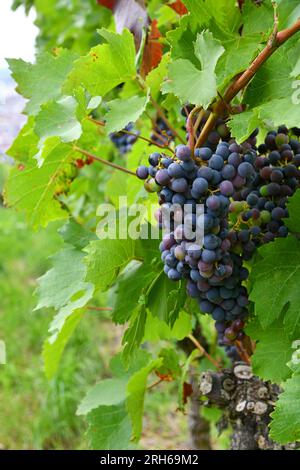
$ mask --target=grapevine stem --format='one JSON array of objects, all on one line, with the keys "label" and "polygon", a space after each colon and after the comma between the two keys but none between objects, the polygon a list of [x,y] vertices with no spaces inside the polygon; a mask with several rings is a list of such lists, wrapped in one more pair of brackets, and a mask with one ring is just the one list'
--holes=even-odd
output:
[{"label": "grapevine stem", "polygon": [[[173,153],[174,155],[174,151],[167,145],[161,145],[157,143],[152,140],[138,134],[123,129],[118,132],[121,132],[130,135],[134,136],[138,139],[148,142],[150,144],[162,149],[167,149]],[[99,121],[95,119],[89,117],[88,119],[92,122],[99,126],[105,126],[105,125],[104,121]]]},{"label": "grapevine stem", "polygon": [[159,105],[155,100],[154,98],[150,97],[150,100],[152,104],[161,118],[172,132],[174,136],[176,136],[181,143],[185,144],[184,140],[181,137],[178,133],[177,131],[172,125],[166,116],[162,109]]},{"label": "grapevine stem", "polygon": [[300,19],[298,19],[292,26],[276,33],[277,23],[275,20],[274,30],[266,46],[254,60],[246,71],[237,77],[233,83],[227,89],[222,99],[218,99],[213,105],[213,112],[208,120],[201,133],[197,142],[196,147],[202,146],[211,131],[214,127],[218,117],[222,115],[226,109],[226,107],[239,92],[246,87],[260,68],[273,53],[290,38],[300,30]]},{"label": "grapevine stem", "polygon": [[[209,116],[204,126],[202,131],[199,136],[196,142],[195,147],[196,148],[200,147],[206,140],[217,119],[217,115],[216,115],[212,112]],[[203,137],[205,134],[205,140],[204,137]]]},{"label": "grapevine stem", "polygon": [[158,385],[163,382],[163,379],[161,378],[155,382],[147,387],[147,390],[151,390],[151,389],[156,387]]},{"label": "grapevine stem", "polygon": [[98,125],[99,126],[105,127],[103,126],[105,126],[105,122],[103,121],[97,120],[89,116],[88,115],[87,119],[92,122]]},{"label": "grapevine stem", "polygon": [[124,130],[119,131],[121,132],[130,135],[135,136],[140,139],[149,143],[150,144],[155,146],[161,149],[166,149],[170,151],[174,154],[174,151],[167,145],[162,145],[158,143],[157,143],[152,140],[140,135],[138,135],[132,132],[128,131],[124,129]]},{"label": "grapevine stem", "polygon": [[103,164],[111,167],[115,169],[119,170],[123,172],[131,175],[136,176],[136,174],[130,170],[127,169],[111,162],[94,155],[76,146],[74,146],[74,150],[96,161],[98,161]]},{"label": "grapevine stem", "polygon": [[195,337],[191,334],[189,334],[188,337],[193,343],[196,347],[218,370],[220,370],[220,366],[218,362],[209,354]]},{"label": "grapevine stem", "polygon": [[85,307],[89,310],[100,311],[111,311],[114,310],[110,307],[100,307],[90,306]]},{"label": "grapevine stem", "polygon": [[239,354],[242,360],[248,364],[249,366],[251,363],[251,362],[248,354],[244,348],[241,342],[236,340],[235,342],[235,346],[237,347]]},{"label": "grapevine stem", "polygon": [[188,144],[191,150],[192,156],[194,153],[195,140],[194,129],[193,118],[197,112],[198,112],[202,109],[199,107],[194,107],[190,113],[187,119],[187,123],[186,126],[189,137],[188,142]]}]

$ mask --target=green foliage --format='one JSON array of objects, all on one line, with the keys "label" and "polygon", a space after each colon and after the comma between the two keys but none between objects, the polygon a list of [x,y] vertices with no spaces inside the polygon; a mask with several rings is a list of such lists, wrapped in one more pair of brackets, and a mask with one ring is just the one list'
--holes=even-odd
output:
[{"label": "green foliage", "polygon": [[272,415],[273,420],[271,424],[271,430],[270,434],[273,439],[282,444],[298,441],[300,438],[300,426],[299,403],[300,381],[300,375],[295,375],[284,384],[284,391],[280,396],[276,406],[276,408]]},{"label": "green foliage", "polygon": [[220,42],[215,39],[209,31],[205,31],[198,35],[195,44],[194,54],[201,66],[201,71],[197,68],[190,61],[183,59],[172,61],[168,67],[169,72],[168,76],[168,80],[163,86],[163,92],[168,93],[172,92],[180,99],[182,103],[189,102],[207,107],[211,101],[217,94],[216,83],[215,70],[218,60],[224,51],[224,49]]},{"label": "green foliage", "polygon": [[285,239],[278,239],[273,243],[264,246],[260,248],[259,252],[262,258],[257,261],[253,267],[251,273],[251,278],[254,282],[250,295],[250,299],[255,303],[255,312],[263,328],[269,327],[281,314],[285,308],[284,322],[287,333],[295,333],[299,332],[299,313],[297,295],[297,286],[299,282],[299,268],[300,262],[299,241],[291,236]]}]

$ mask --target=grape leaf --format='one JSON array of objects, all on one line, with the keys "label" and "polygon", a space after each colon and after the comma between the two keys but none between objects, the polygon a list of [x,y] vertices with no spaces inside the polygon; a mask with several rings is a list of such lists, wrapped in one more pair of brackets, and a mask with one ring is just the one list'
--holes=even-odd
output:
[{"label": "grape leaf", "polygon": [[96,239],[96,235],[78,223],[74,219],[70,219],[67,223],[60,228],[59,232],[63,239],[66,244],[69,244],[80,250],[87,246],[89,242]]},{"label": "grape leaf", "polygon": [[121,404],[113,406],[101,406],[89,413],[87,417],[88,425],[89,423],[87,434],[89,440],[92,448],[98,450],[123,450],[132,449],[132,445],[130,441],[132,431],[129,417],[126,408],[125,401]]},{"label": "grape leaf", "polygon": [[44,165],[40,169],[32,162],[28,163],[22,171],[17,168],[11,171],[10,175],[6,183],[5,192],[5,198],[7,205],[15,207],[18,210],[25,210],[28,222],[35,228],[39,226],[45,226],[51,221],[66,218],[68,215],[59,202],[55,197],[56,190],[56,186],[60,178],[69,167],[74,158],[74,150],[67,145],[58,143],[45,157]]},{"label": "grape leaf", "polygon": [[152,342],[157,342],[160,340],[169,340],[173,339],[180,340],[184,339],[191,332],[192,328],[191,316],[183,311],[181,311],[179,315],[172,328],[167,324],[159,318],[148,313],[146,322],[144,335],[143,342],[151,341]]},{"label": "grape leaf", "polygon": [[231,130],[232,134],[236,139],[240,143],[244,142],[255,129],[260,125],[261,121],[254,110],[246,111],[232,116],[228,123],[228,125]]},{"label": "grape leaf", "polygon": [[253,282],[250,298],[255,304],[255,312],[263,328],[266,328],[274,322],[281,314],[283,308],[287,308],[284,319],[285,327],[288,333],[293,333],[299,331],[300,323],[300,313],[298,303],[298,287],[300,280],[300,245],[298,240],[291,236],[284,239],[278,239],[274,242],[264,246],[258,249],[262,259],[258,259],[252,268],[250,278]]},{"label": "grape leaf", "polygon": [[287,380],[283,386],[285,390],[280,395],[278,401],[276,402],[275,409],[271,414],[272,420],[270,427],[270,437],[281,444],[286,444],[290,442],[294,442],[300,440],[300,375],[294,375],[293,377]]},{"label": "grape leaf", "polygon": [[133,358],[135,354],[143,339],[145,330],[145,326],[147,314],[144,302],[140,302],[136,308],[132,313],[130,320],[128,329],[125,332],[123,338],[124,349],[123,352],[123,358],[126,365],[129,365]]},{"label": "grape leaf", "polygon": [[166,93],[170,92],[175,94],[182,102],[190,102],[197,105],[207,106],[217,93],[215,70],[218,60],[223,53],[224,49],[220,42],[214,38],[211,32],[206,30],[199,34],[195,43],[195,54],[201,65],[201,71],[193,64],[189,61],[185,59],[179,59],[169,64],[169,80],[162,85],[162,91]]},{"label": "grape leaf", "polygon": [[293,88],[293,79],[290,75],[294,66],[294,58],[290,57],[289,44],[287,46],[283,45],[275,52],[273,56],[268,59],[265,63],[258,71],[246,90],[245,97],[245,102],[249,104],[252,107],[261,106],[261,104],[270,101],[289,97]]},{"label": "grape leaf", "polygon": [[256,319],[248,325],[246,330],[247,334],[257,341],[257,343],[254,354],[251,359],[253,371],[257,375],[264,380],[269,380],[276,383],[280,383],[288,378],[291,374],[291,372],[287,365],[292,353],[291,345],[292,341],[288,334],[286,332],[282,323],[282,319],[280,318],[266,329],[262,329],[260,324]]},{"label": "grape leaf", "polygon": [[53,307],[56,309],[60,308],[67,304],[72,297],[80,290],[87,271],[85,264],[83,263],[84,255],[83,253],[70,246],[63,249],[52,257],[52,268],[41,277],[38,280],[38,286],[36,290],[39,301],[36,310],[45,307]]},{"label": "grape leaf", "polygon": [[147,302],[147,307],[153,315],[164,321],[172,327],[178,316],[180,308],[182,307],[186,298],[185,290],[181,283],[180,288],[174,286],[174,282],[168,279],[168,278],[162,270],[155,278],[148,295]]},{"label": "grape leaf", "polygon": [[118,323],[123,323],[129,319],[139,300],[145,293],[149,285],[153,280],[157,273],[153,272],[146,263],[143,263],[134,261],[128,265],[124,271],[118,278],[117,282],[112,291],[111,303],[113,310],[113,320]]},{"label": "grape leaf", "polygon": [[10,148],[6,152],[6,154],[12,157],[16,160],[21,162],[25,162],[34,156],[38,151],[38,146],[39,140],[38,136],[34,133],[34,117],[30,116],[28,120],[19,133]]},{"label": "grape leaf", "polygon": [[83,317],[84,311],[82,310],[76,310],[68,316],[58,334],[51,338],[45,340],[43,347],[42,355],[44,363],[44,368],[45,374],[48,380],[52,379],[56,373],[60,362],[60,360],[67,343],[71,337]]},{"label": "grape leaf", "polygon": [[150,88],[151,94],[154,98],[156,98],[160,92],[160,87],[162,82],[167,75],[167,65],[170,59],[169,54],[165,54],[162,58],[162,59],[159,65],[148,74],[146,78],[146,85]]},{"label": "grape leaf", "polygon": [[300,190],[298,189],[294,195],[288,200],[288,206],[287,206],[289,214],[289,217],[285,219],[285,224],[289,229],[292,232],[296,233],[300,233],[300,220],[299,216],[300,210]]},{"label": "grape leaf", "polygon": [[25,109],[28,114],[37,114],[41,105],[51,100],[56,100],[60,97],[63,84],[68,74],[71,70],[74,61],[78,56],[74,53],[68,50],[58,49],[55,56],[47,52],[38,55],[35,64],[27,63],[20,59],[7,59],[14,80],[19,84],[17,89],[25,98],[29,99]]},{"label": "grape leaf", "polygon": [[110,133],[122,130],[128,123],[137,121],[137,120],[145,110],[149,98],[144,96],[134,96],[127,99],[117,99],[108,103],[109,110],[105,116],[106,124],[106,129],[108,133]]},{"label": "grape leaf", "polygon": [[140,71],[142,77],[146,77],[150,71],[156,68],[159,64],[162,58],[163,54],[163,45],[159,41],[162,35],[159,30],[157,25],[158,23],[156,19],[151,22],[151,28],[147,35],[146,42],[144,49],[142,62],[141,67],[141,73]]},{"label": "grape leaf", "polygon": [[36,121],[34,130],[39,137],[43,139],[52,136],[59,136],[63,142],[70,142],[79,139],[82,133],[81,125],[77,119],[76,115],[77,103],[73,97],[68,96],[55,101],[52,100],[41,106],[41,110],[36,117]]},{"label": "grape leaf", "polygon": [[100,406],[113,406],[121,404],[125,400],[126,396],[126,388],[127,380],[123,378],[115,378],[111,379],[105,379],[96,384],[87,394],[81,402],[77,410],[76,415],[85,415],[89,413],[94,409]]},{"label": "grape leaf", "polygon": [[132,424],[132,432],[133,434],[132,439],[137,442],[140,438],[142,429],[142,422],[144,403],[145,391],[146,393],[147,380],[150,373],[161,366],[163,362],[163,358],[152,360],[146,367],[145,367],[140,370],[133,375],[130,379],[127,386],[127,401],[126,399],[127,408]]},{"label": "grape leaf", "polygon": [[108,289],[112,284],[121,270],[134,258],[135,241],[129,238],[125,240],[111,239],[106,239],[93,241],[87,246],[85,250],[87,254],[85,260],[87,268],[87,280],[93,283],[97,289],[104,291]]},{"label": "grape leaf", "polygon": [[188,11],[184,4],[183,4],[181,0],[176,0],[169,4],[168,5],[168,6],[178,13],[181,17],[182,16],[188,13]]},{"label": "grape leaf", "polygon": [[103,96],[115,87],[120,84],[135,77],[136,73],[135,64],[135,48],[132,34],[126,28],[121,35],[101,29],[99,33],[107,42],[104,44],[94,47],[87,55],[80,58],[74,63],[74,66],[65,84],[64,90],[67,94],[71,94],[73,89],[83,85],[89,92],[93,96]]}]

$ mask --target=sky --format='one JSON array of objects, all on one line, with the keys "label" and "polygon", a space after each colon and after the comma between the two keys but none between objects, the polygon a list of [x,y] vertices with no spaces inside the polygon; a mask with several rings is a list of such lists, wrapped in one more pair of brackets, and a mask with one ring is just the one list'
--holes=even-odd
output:
[{"label": "sky", "polygon": [[27,18],[25,14],[24,9],[20,7],[16,12],[11,11],[12,0],[0,0],[0,70],[8,67],[5,58],[21,58],[26,61],[33,61],[35,50],[34,46],[37,29],[34,24],[35,15],[33,9]]}]

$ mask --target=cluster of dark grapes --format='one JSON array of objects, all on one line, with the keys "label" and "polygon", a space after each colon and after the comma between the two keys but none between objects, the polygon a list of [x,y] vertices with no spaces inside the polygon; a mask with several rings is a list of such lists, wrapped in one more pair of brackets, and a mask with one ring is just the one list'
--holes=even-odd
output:
[{"label": "cluster of dark grapes", "polygon": [[151,136],[151,140],[156,143],[160,145],[168,145],[170,141],[174,140],[174,136],[172,131],[171,131],[167,125],[164,120],[159,117],[156,121],[155,126],[152,132]]},{"label": "cluster of dark grapes", "polygon": [[[231,138],[224,122],[219,121],[215,130],[210,134],[204,146],[196,149],[193,156],[188,146],[180,145],[176,148],[175,156],[171,158],[159,153],[151,154],[149,158],[150,167],[140,166],[137,170],[137,176],[145,181],[146,191],[158,193],[160,208],[157,214],[158,223],[165,231],[160,247],[165,272],[169,279],[176,281],[187,279],[187,293],[198,301],[201,311],[212,315],[219,337],[219,342],[229,348],[243,338],[244,321],[248,314],[248,296],[245,284],[249,273],[243,262],[250,260],[258,246],[271,241],[278,237],[285,237],[289,234],[283,220],[289,215],[286,205],[288,197],[293,195],[299,184],[300,176],[300,141],[296,138],[291,138],[287,128],[283,125],[276,131],[269,132],[263,144],[256,146],[257,130],[241,145]],[[296,129],[292,134],[297,135]]]},{"label": "cluster of dark grapes", "polygon": [[[131,150],[133,145],[136,141],[138,137],[138,131],[134,131],[134,125],[130,122],[122,131],[110,134],[110,138],[113,143],[118,150],[123,155],[127,153]],[[126,132],[134,133],[136,135],[129,134]]]}]

